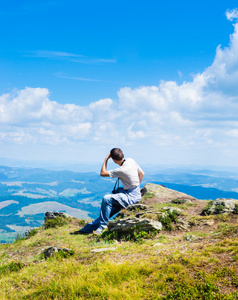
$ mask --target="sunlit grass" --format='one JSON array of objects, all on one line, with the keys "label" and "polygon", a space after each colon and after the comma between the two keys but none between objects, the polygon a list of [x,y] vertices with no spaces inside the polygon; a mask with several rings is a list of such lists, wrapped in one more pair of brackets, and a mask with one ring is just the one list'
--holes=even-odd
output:
[{"label": "sunlit grass", "polygon": [[[78,222],[71,222],[59,228],[39,229],[37,233],[29,238],[19,240],[12,244],[0,245],[0,284],[1,288],[0,299],[4,300],[27,299],[105,299],[113,300],[118,299],[159,299],[163,300],[168,299],[223,299],[227,300],[238,299],[238,279],[236,270],[234,266],[230,266],[230,262],[236,263],[238,259],[238,239],[235,235],[238,226],[230,224],[226,221],[222,220],[216,232],[205,232],[193,231],[188,233],[167,235],[165,231],[157,234],[151,239],[145,239],[140,243],[129,241],[116,241],[108,242],[92,235],[85,236],[79,235],[69,235],[80,227]],[[41,256],[42,250],[51,246],[73,249],[74,255],[65,258],[58,255],[46,260]],[[101,248],[113,247],[117,250],[111,251],[94,253],[90,250]],[[184,238],[185,234],[193,235],[199,239],[190,242]],[[229,257],[226,262],[223,257]]]}]

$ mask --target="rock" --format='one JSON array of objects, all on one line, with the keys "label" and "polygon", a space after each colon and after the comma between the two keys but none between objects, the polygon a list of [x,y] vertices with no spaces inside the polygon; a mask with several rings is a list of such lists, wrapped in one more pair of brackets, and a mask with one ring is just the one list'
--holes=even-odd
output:
[{"label": "rock", "polygon": [[190,242],[190,241],[194,241],[198,239],[200,239],[194,235],[190,234],[186,234],[185,237],[186,240]]},{"label": "rock", "polygon": [[58,248],[56,247],[50,247],[48,248],[43,251],[43,253],[45,258],[48,258],[52,256],[52,254],[56,252],[57,253],[58,252]]},{"label": "rock", "polygon": [[114,247],[110,247],[106,248],[102,248],[92,249],[91,252],[94,253],[102,252],[109,251],[114,251],[118,248]]},{"label": "rock", "polygon": [[124,210],[120,212],[119,212],[117,216],[117,218],[125,218],[130,216],[130,213],[128,211]]},{"label": "rock", "polygon": [[137,213],[136,216],[136,218],[138,218],[142,217],[145,213],[144,213],[140,212],[142,213]]},{"label": "rock", "polygon": [[214,219],[209,219],[205,220],[199,220],[198,225],[201,226],[210,226],[214,225],[215,222]]},{"label": "rock", "polygon": [[176,211],[178,215],[179,214],[181,213],[181,209],[173,207],[162,207],[162,209],[167,211],[168,212],[173,213],[171,212]]},{"label": "rock", "polygon": [[162,243],[157,243],[152,246],[154,247],[160,247],[165,245]]},{"label": "rock", "polygon": [[178,218],[176,225],[176,228],[180,230],[183,230],[188,231],[191,226],[190,222],[188,218],[183,218],[185,217],[181,218],[182,217]]},{"label": "rock", "polygon": [[63,248],[58,248],[54,246],[52,247],[50,247],[46,249],[42,252],[44,255],[45,259],[49,258],[50,257],[55,253],[59,253],[57,252],[62,251],[70,255],[73,255],[74,253],[75,252],[71,249],[65,248],[61,249]]},{"label": "rock", "polygon": [[148,183],[141,189],[141,192],[142,196],[146,194],[147,193],[151,193],[160,198],[169,199],[167,200],[179,199],[196,200],[195,198],[184,193],[179,192],[165,187],[166,186],[156,184]]},{"label": "rock", "polygon": [[71,217],[71,216],[63,212],[46,212],[45,215],[44,221],[46,222],[47,220],[54,219],[58,217],[67,218],[67,217]]},{"label": "rock", "polygon": [[162,223],[158,221],[156,221],[149,219],[145,218],[141,219],[135,218],[128,218],[124,219],[121,219],[113,221],[109,221],[107,225],[108,226],[108,230],[112,232],[115,231],[119,232],[124,233],[130,232],[136,226],[138,226],[139,227],[141,231],[161,230],[162,230]]},{"label": "rock", "polygon": [[30,236],[31,232],[35,232],[36,228],[32,228],[30,229],[29,229],[25,231],[25,235],[26,237]]},{"label": "rock", "polygon": [[213,200],[212,206],[208,209],[207,213],[210,214],[219,214],[232,213],[236,211],[236,207],[238,207],[238,201],[237,199],[225,198],[219,198],[214,201]]},{"label": "rock", "polygon": [[141,203],[137,204],[130,205],[126,208],[128,211],[139,210],[144,210],[148,209],[148,206],[143,204],[139,204]]}]

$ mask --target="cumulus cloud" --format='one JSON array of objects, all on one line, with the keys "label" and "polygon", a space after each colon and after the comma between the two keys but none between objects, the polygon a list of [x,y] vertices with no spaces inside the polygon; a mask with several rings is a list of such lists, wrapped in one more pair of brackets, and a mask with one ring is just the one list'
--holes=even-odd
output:
[{"label": "cumulus cloud", "polygon": [[[49,100],[49,91],[44,88],[29,88],[2,95],[0,99],[0,140],[11,140],[17,143],[31,142],[38,143],[62,145],[74,143],[97,146],[107,144],[113,145],[119,141],[121,145],[129,145],[140,147],[147,145],[151,148],[159,146],[180,147],[185,150],[189,147],[197,148],[201,153],[205,153],[209,147],[224,149],[223,153],[229,153],[227,139],[233,139],[233,146],[237,146],[235,140],[238,134],[238,83],[238,23],[234,23],[234,33],[230,37],[230,44],[224,48],[219,45],[216,50],[215,58],[212,64],[200,74],[196,74],[191,81],[180,84],[174,81],[161,81],[158,86],[143,86],[135,88],[125,87],[118,90],[118,99],[101,99],[86,106],[81,106],[73,104],[62,104]],[[226,11],[227,19],[232,21],[238,18],[238,10]],[[54,53],[54,55],[68,56],[63,53]]]},{"label": "cumulus cloud", "polygon": [[228,10],[226,11],[226,15],[228,20],[233,21],[234,19],[238,19],[238,10],[236,9],[232,9],[234,10]]}]

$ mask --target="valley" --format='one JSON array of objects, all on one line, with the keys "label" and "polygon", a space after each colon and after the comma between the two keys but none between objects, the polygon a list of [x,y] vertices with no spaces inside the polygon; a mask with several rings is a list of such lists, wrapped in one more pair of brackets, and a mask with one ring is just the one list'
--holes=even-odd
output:
[{"label": "valley", "polygon": [[[98,216],[102,196],[107,193],[110,193],[114,186],[115,180],[108,178],[101,178],[98,173],[92,172],[53,171],[37,168],[15,168],[4,166],[0,166],[0,242],[5,243],[12,242],[17,236],[22,235],[29,229],[41,226],[44,221],[44,214],[48,211],[59,211],[64,212],[74,217],[84,219],[93,219]],[[214,200],[221,197],[238,199],[238,174],[229,172],[222,172],[207,170],[196,170],[164,169],[157,172],[147,171],[141,186],[149,182],[158,184],[162,184],[170,188],[190,195],[198,199],[209,199]]]}]

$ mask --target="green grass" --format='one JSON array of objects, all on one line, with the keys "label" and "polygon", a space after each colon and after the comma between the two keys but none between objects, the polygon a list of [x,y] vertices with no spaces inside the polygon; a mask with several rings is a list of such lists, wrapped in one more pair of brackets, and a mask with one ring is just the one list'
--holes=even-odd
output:
[{"label": "green grass", "polygon": [[143,196],[142,199],[143,200],[141,201],[146,200],[150,198],[153,198],[155,195],[154,194],[150,192],[146,192]]},{"label": "green grass", "polygon": [[72,219],[71,218],[67,218],[58,216],[54,219],[49,219],[45,221],[44,226],[45,229],[52,228],[60,227],[65,225],[68,224],[69,221],[72,221],[68,219]]},{"label": "green grass", "polygon": [[172,224],[170,223],[177,223],[177,218],[178,214],[174,209],[172,212],[168,211],[163,214],[165,215],[158,215],[158,219],[162,224],[164,229],[167,230],[171,231],[173,228]]},{"label": "green grass", "polygon": [[8,274],[12,272],[16,272],[20,270],[24,267],[24,264],[20,262],[15,262],[13,261],[9,263],[4,265],[0,266],[0,276],[3,275],[4,275]]},{"label": "green grass", "polygon": [[[2,295],[0,299],[230,299],[227,297],[223,298],[219,285],[224,279],[224,275],[227,276],[227,283],[235,288],[237,284],[237,278],[233,268],[228,268],[214,269],[210,274],[196,269],[192,264],[189,258],[172,256],[165,259],[151,258],[144,261],[143,259],[137,260],[136,264],[132,261],[125,261],[118,264],[111,260],[98,260],[87,264],[79,262],[76,257],[70,260],[53,258],[47,262],[47,268],[45,268],[46,262],[36,265],[27,266],[16,273],[10,273],[7,282],[5,277],[1,282],[2,286]],[[236,296],[238,292],[233,292],[229,295]]]},{"label": "green grass", "polygon": [[[238,248],[237,225],[228,222],[236,220],[228,218],[225,222],[221,219],[217,231],[207,232],[196,231],[185,233],[164,231],[160,233],[153,232],[153,237],[135,227],[134,236],[120,238],[110,237],[108,232],[98,238],[92,235],[85,236],[77,235],[70,235],[70,233],[78,229],[79,221],[69,221],[64,225],[59,227],[39,228],[36,234],[24,239],[20,239],[12,244],[0,245],[0,284],[1,288],[0,299],[5,300],[32,299],[63,299],[98,299],[105,300],[124,299],[161,300],[172,299],[191,300],[196,299],[207,300],[220,299],[229,300],[238,299],[238,277],[236,265],[238,258]],[[66,255],[60,253],[46,260],[42,257],[42,250],[51,246],[73,249],[73,255]],[[90,251],[96,248],[107,248],[112,246],[117,250],[95,253]],[[188,234],[203,238],[200,240],[188,241],[183,237]],[[234,214],[232,218],[238,218]]]}]

